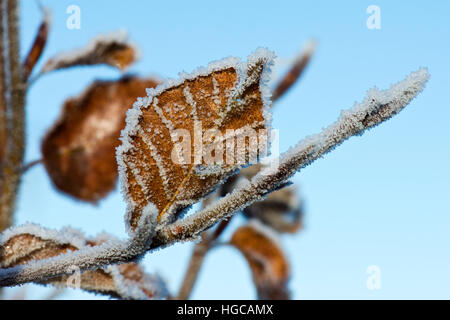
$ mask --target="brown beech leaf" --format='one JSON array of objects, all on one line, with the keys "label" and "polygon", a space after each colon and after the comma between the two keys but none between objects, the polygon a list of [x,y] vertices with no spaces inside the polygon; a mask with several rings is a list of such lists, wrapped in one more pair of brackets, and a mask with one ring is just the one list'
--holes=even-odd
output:
[{"label": "brown beech leaf", "polygon": [[117,179],[117,164],[115,158],[115,149],[120,143],[119,138],[121,130],[125,127],[126,110],[130,107],[137,97],[145,94],[145,89],[155,87],[158,83],[152,79],[145,79],[134,77],[125,77],[117,81],[97,81],[88,87],[86,91],[79,96],[66,101],[59,119],[44,137],[41,148],[45,167],[55,186],[60,190],[78,199],[91,202],[95,202],[107,195],[115,186]]},{"label": "brown beech leaf", "polygon": [[[63,254],[68,254],[87,247],[92,247],[115,238],[104,235],[98,238],[85,240],[82,234],[72,229],[66,229],[60,232],[42,228],[36,225],[29,224],[6,231],[0,236],[0,269],[10,268],[54,257]],[[160,278],[145,274],[138,264],[132,262],[119,265],[112,265],[99,269],[86,271],[81,273],[74,268],[68,272],[75,272],[71,275],[59,276],[38,284],[49,284],[59,287],[75,287],[91,292],[103,294],[122,299],[142,299],[165,298],[167,294],[167,290]]]},{"label": "brown beech leaf", "polygon": [[273,231],[256,220],[253,220],[248,224],[237,229],[232,236],[230,243],[239,250],[245,257],[250,267],[259,299],[290,299],[290,294],[287,285],[290,275],[290,269],[289,264],[279,244],[277,236]]},{"label": "brown beech leaf", "polygon": [[77,66],[89,65],[106,64],[123,70],[140,58],[139,57],[139,50],[137,46],[129,41],[127,33],[124,31],[119,31],[97,36],[89,42],[89,43],[86,47],[79,49],[61,53],[47,61],[42,70],[41,73],[45,73],[56,70]]},{"label": "brown beech leaf", "polygon": [[[127,116],[127,126],[122,135],[122,143],[117,152],[122,187],[128,202],[127,220],[132,230],[136,228],[143,208],[151,201],[159,210],[159,222],[163,225],[174,220],[185,209],[205,196],[254,156],[248,151],[258,152],[258,145],[267,145],[267,137],[260,132],[267,133],[270,117],[267,110],[270,104],[265,84],[273,57],[272,53],[264,49],[260,49],[244,63],[235,58],[228,58],[211,64],[206,68],[199,69],[190,75],[182,74],[179,80],[169,81],[154,90],[148,90],[148,96],[138,100]],[[239,153],[237,147],[239,139],[246,147],[243,153]],[[248,138],[249,133],[254,134],[255,141]],[[236,141],[235,145],[227,145],[227,141]],[[213,131],[217,136],[207,136]],[[215,161],[210,161],[211,154]]]}]

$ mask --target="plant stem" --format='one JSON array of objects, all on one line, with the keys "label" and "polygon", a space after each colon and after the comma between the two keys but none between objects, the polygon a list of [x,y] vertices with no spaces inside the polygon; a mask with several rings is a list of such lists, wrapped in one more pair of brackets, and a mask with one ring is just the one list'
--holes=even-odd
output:
[{"label": "plant stem", "polygon": [[38,160],[34,160],[23,165],[22,169],[21,170],[22,174],[23,174],[29,170],[37,165],[42,163],[43,161],[43,159],[36,159]]},{"label": "plant stem", "polygon": [[22,68],[20,63],[18,18],[17,13],[18,9],[17,0],[1,0],[0,29],[0,96],[0,207],[0,231],[2,231],[11,225],[13,221],[13,216],[16,205],[16,199],[19,188],[25,148],[25,113],[24,109],[25,99],[25,85],[22,79]]},{"label": "plant stem", "polygon": [[396,115],[422,91],[430,75],[425,68],[411,74],[406,79],[394,85],[388,90],[380,91],[376,89],[369,91],[368,95],[364,101],[350,109],[342,111],[337,121],[321,131],[300,141],[296,146],[281,156],[275,171],[271,169],[257,175],[246,185],[236,189],[224,197],[207,207],[158,231],[152,243],[152,249],[172,244],[179,241],[187,241],[196,239],[204,231],[223,219],[263,198],[286,182],[297,172],[304,168],[334,149],[350,137],[359,135]]},{"label": "plant stem", "polygon": [[214,242],[222,233],[225,229],[231,219],[231,217],[227,220],[222,220],[214,231],[215,232],[204,233],[202,237],[202,241],[196,244],[192,253],[187,270],[178,294],[177,299],[180,300],[184,300],[189,299],[201,268],[203,264],[204,259],[206,255],[213,246]]}]

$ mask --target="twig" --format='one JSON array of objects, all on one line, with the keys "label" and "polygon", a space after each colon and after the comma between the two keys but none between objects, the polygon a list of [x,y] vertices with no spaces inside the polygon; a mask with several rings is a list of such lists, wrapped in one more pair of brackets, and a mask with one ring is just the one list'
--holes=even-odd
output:
[{"label": "twig", "polygon": [[351,136],[360,135],[365,131],[392,117],[402,110],[416,95],[422,91],[429,77],[426,68],[410,74],[405,80],[384,91],[370,90],[366,98],[361,104],[357,104],[352,108],[342,112],[338,120],[318,134],[308,137],[298,143],[296,147],[281,156],[279,165],[276,170],[265,171],[258,174],[246,185],[242,186],[223,198],[208,207],[170,225],[158,231],[152,244],[152,248],[169,245],[178,241],[187,241],[196,239],[204,231],[222,219],[229,217],[235,212],[261,199],[285,182],[298,171],[310,164],[335,148]]},{"label": "twig", "polygon": [[206,255],[214,245],[215,242],[225,229],[232,217],[226,220],[222,220],[214,231],[209,233],[204,233],[203,237],[201,242],[197,243],[194,247],[183,281],[178,293],[177,300],[184,300],[189,299],[194,286],[197,279],[205,257]]},{"label": "twig", "polygon": [[[177,300],[184,300],[189,299],[204,261],[205,255],[217,244],[217,240],[229,224],[232,217],[228,218],[230,219],[222,220],[214,230],[210,232],[202,234],[202,241],[196,244],[191,255],[187,269],[177,296]],[[202,204],[202,208],[205,208],[216,200],[218,196],[222,197],[231,191],[230,187],[235,185],[237,179],[237,175],[235,175],[228,178],[228,179],[219,189],[203,200]]]},{"label": "twig", "polygon": [[273,91],[272,98],[272,102],[276,101],[288,91],[298,80],[303,72],[305,68],[308,64],[315,50],[316,45],[314,41],[310,40],[292,65],[290,69],[282,79],[278,83]]},{"label": "twig", "polygon": [[23,174],[33,167],[37,165],[42,163],[43,161],[43,159],[37,159],[25,164],[24,165],[21,169],[21,173]]},{"label": "twig", "polygon": [[17,9],[17,0],[1,0],[1,6],[0,23],[1,27],[0,32],[1,49],[0,74],[0,92],[1,96],[0,101],[0,154],[0,232],[11,225],[15,208],[16,198],[20,183],[21,173],[20,169],[23,165],[23,161],[25,145],[25,115],[24,111],[25,95],[25,86],[22,79],[21,65],[19,59],[19,43]]}]

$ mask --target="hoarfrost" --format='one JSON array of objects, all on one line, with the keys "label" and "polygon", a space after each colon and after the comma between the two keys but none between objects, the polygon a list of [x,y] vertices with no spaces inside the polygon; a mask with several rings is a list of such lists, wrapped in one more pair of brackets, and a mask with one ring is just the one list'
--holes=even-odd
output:
[{"label": "hoarfrost", "polygon": [[[99,63],[97,60],[99,59],[97,51],[101,48],[104,48],[108,46],[113,46],[120,45],[130,47],[133,51],[134,61],[140,59],[141,54],[138,46],[129,40],[128,33],[124,30],[116,31],[99,35],[94,38],[83,48],[60,53],[46,63],[42,71],[43,73],[76,65]],[[91,62],[92,59],[96,60]]]},{"label": "hoarfrost", "polygon": [[[119,171],[119,178],[122,192],[126,201],[130,207],[134,207],[133,199],[127,194],[128,186],[125,156],[127,152],[132,146],[130,139],[140,129],[139,122],[143,109],[148,108],[152,102],[156,112],[168,129],[173,129],[174,125],[166,122],[163,112],[157,105],[157,96],[165,91],[182,84],[186,81],[195,79],[202,76],[207,76],[214,72],[224,70],[230,68],[234,68],[237,73],[237,77],[234,94],[237,94],[256,81],[260,74],[256,72],[250,72],[257,66],[263,68],[259,81],[259,86],[263,104],[263,115],[265,123],[267,129],[270,128],[270,112],[268,111],[270,106],[270,90],[267,85],[271,67],[273,63],[274,53],[266,49],[260,48],[247,58],[247,62],[242,62],[239,58],[229,57],[219,61],[212,62],[206,67],[201,67],[196,69],[190,74],[184,72],[179,74],[179,79],[169,79],[155,88],[146,89],[147,97],[143,98],[138,98],[131,109],[127,112],[126,126],[121,135],[122,145],[116,149],[116,154]],[[198,119],[196,102],[187,85],[183,92],[187,102],[192,108],[192,116],[194,120]],[[213,96],[215,96],[215,101],[218,101],[220,92],[217,80],[213,77]],[[167,194],[167,184],[168,178],[166,170],[161,170],[162,166],[158,165],[162,180]],[[210,169],[205,168],[201,168],[197,172],[204,173],[220,173],[217,167],[212,166]],[[229,102],[221,118],[223,119],[229,110]],[[233,93],[229,92],[228,97],[230,103],[233,97]],[[127,218],[129,218],[132,208],[127,208]],[[158,164],[160,159],[155,159]]]}]

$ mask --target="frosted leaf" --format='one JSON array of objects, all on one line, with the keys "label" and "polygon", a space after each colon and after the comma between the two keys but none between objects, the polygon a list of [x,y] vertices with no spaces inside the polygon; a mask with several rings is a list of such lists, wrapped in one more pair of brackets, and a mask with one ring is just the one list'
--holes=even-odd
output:
[{"label": "frosted leaf", "polygon": [[[179,80],[169,80],[156,88],[147,90],[147,97],[137,101],[127,115],[127,125],[122,134],[122,144],[117,150],[117,158],[123,192],[129,205],[126,220],[133,231],[136,227],[142,208],[149,203],[154,203],[159,211],[159,222],[163,224],[171,222],[190,205],[200,200],[239,168],[242,164],[215,163],[211,165],[204,162],[204,152],[224,142],[224,138],[243,135],[246,128],[256,130],[266,128],[270,125],[270,116],[267,110],[270,104],[266,83],[273,57],[272,53],[264,49],[260,49],[244,63],[235,58],[227,58],[221,61],[211,63],[207,68],[200,68],[190,74],[180,74]],[[181,141],[179,134],[181,128],[191,139],[187,147],[188,156],[177,162],[182,151],[177,144]],[[210,141],[205,137],[212,132],[218,133],[217,139],[212,134]],[[203,150],[198,151],[196,143],[202,143]],[[245,158],[249,156],[247,144]]]},{"label": "frosted leaf", "polygon": [[290,294],[287,285],[290,274],[290,267],[285,255],[282,251],[278,237],[271,229],[263,225],[258,220],[251,220],[248,224],[237,229],[232,236],[230,243],[240,251],[246,259],[252,272],[253,280],[257,290],[258,299],[289,299]]},{"label": "frosted leaf", "polygon": [[123,70],[140,58],[140,50],[135,44],[129,41],[127,32],[123,31],[113,32],[95,37],[90,41],[86,47],[61,53],[51,59],[45,64],[41,73],[45,73],[56,70],[66,68],[77,66],[87,65],[106,64]]},{"label": "frosted leaf", "polygon": [[121,130],[125,127],[126,112],[136,98],[145,93],[145,89],[157,85],[156,80],[133,77],[124,77],[117,81],[97,81],[90,85],[80,96],[69,99],[65,102],[60,117],[44,137],[42,144],[43,163],[54,185],[60,190],[78,199],[91,202],[95,202],[107,195],[115,186],[117,179],[117,164],[115,158],[115,149],[120,143],[119,138]]},{"label": "frosted leaf", "polygon": [[[102,244],[120,241],[111,235],[104,234],[92,239],[86,239],[81,232],[68,228],[59,232],[32,224],[25,225],[8,229],[0,235],[0,272],[16,267],[34,264],[38,261],[79,252],[83,249],[92,248],[94,253],[96,247]],[[88,291],[125,299],[144,299],[163,298],[167,297],[167,290],[160,277],[147,275],[138,264],[132,262],[119,265],[113,265],[93,270],[88,270],[79,274],[79,285],[81,289]],[[77,275],[65,275],[38,282],[40,284],[49,284],[60,287],[65,287],[72,284],[70,279]]]},{"label": "frosted leaf", "polygon": [[119,297],[127,299],[165,299],[168,297],[169,293],[163,280],[158,275],[148,275],[143,272],[141,267],[133,262],[125,264],[110,266],[106,269],[111,275],[113,279],[115,288],[119,294]]}]

